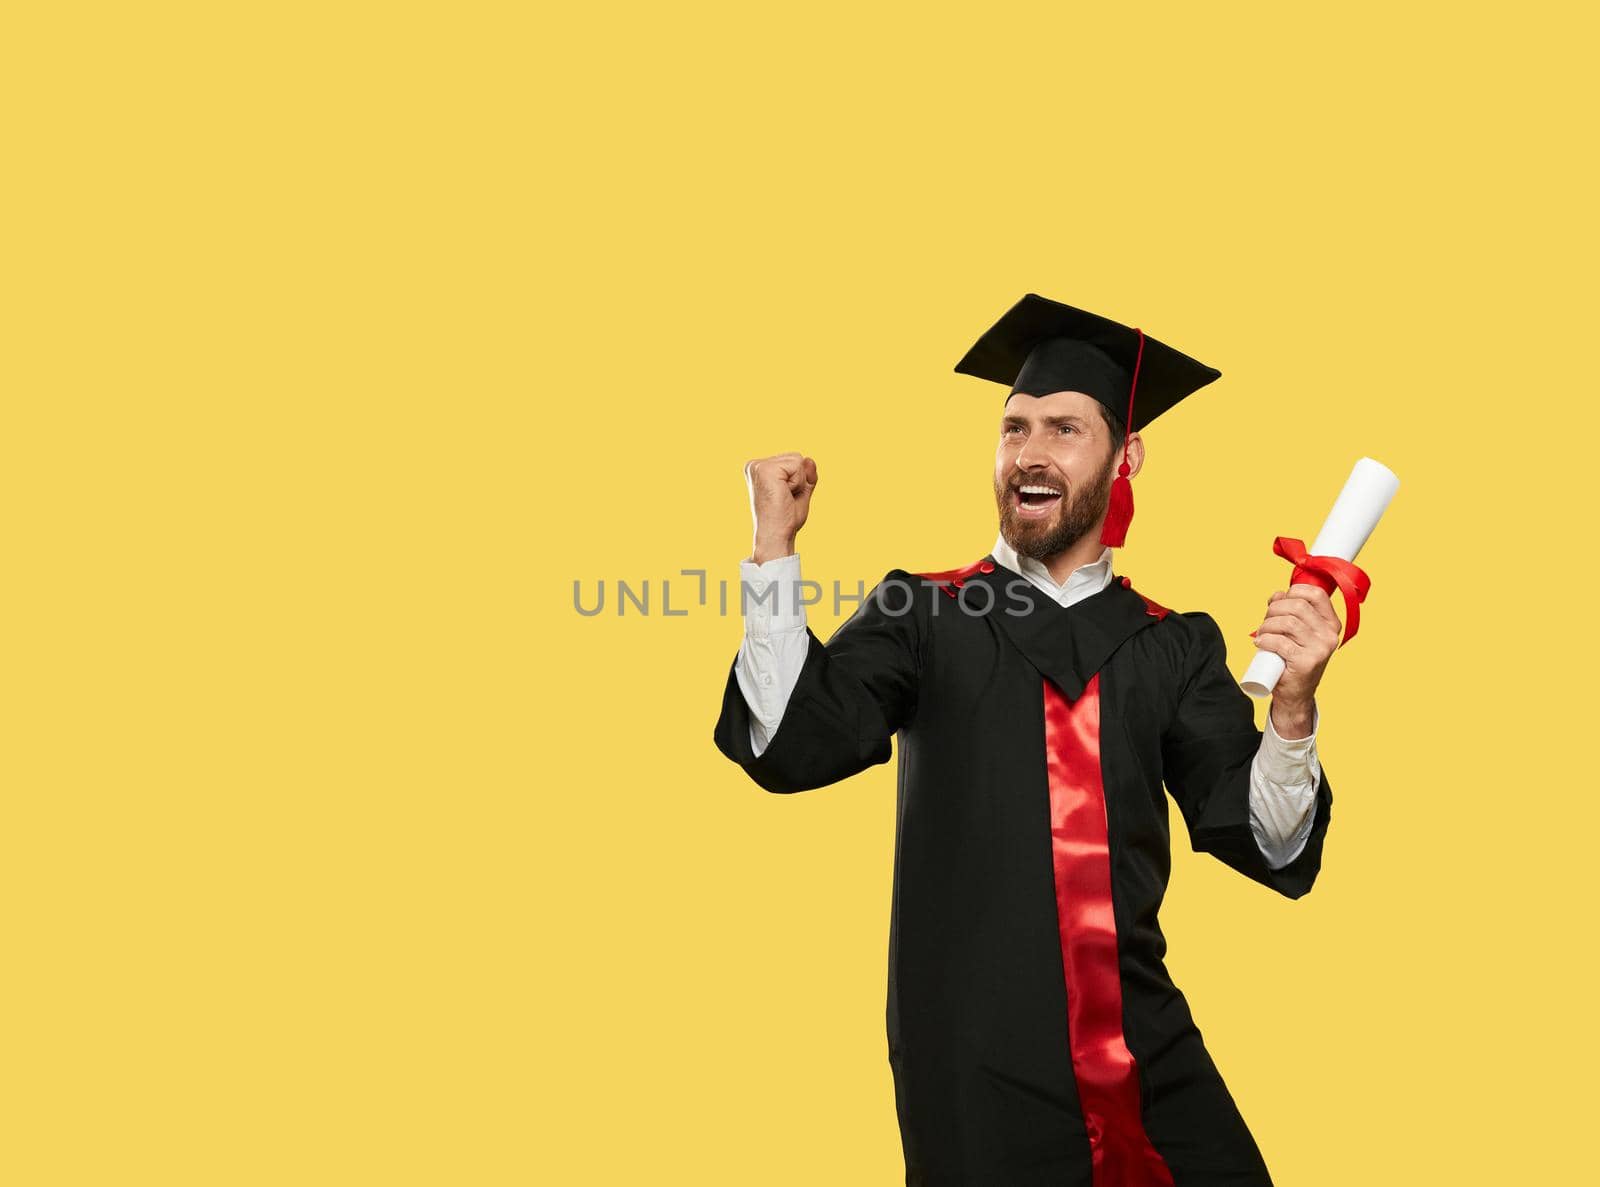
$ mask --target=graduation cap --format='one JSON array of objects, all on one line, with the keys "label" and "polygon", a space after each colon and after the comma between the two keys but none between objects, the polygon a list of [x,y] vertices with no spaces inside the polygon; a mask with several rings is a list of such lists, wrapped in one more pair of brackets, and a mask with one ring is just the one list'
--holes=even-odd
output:
[{"label": "graduation cap", "polygon": [[976,341],[956,365],[954,370],[1009,386],[1008,397],[1019,392],[1039,397],[1060,391],[1082,391],[1125,420],[1123,460],[1114,481],[1101,539],[1105,545],[1122,546],[1133,511],[1126,438],[1193,392],[1220,377],[1221,372],[1144,334],[1140,329],[1029,292]]}]

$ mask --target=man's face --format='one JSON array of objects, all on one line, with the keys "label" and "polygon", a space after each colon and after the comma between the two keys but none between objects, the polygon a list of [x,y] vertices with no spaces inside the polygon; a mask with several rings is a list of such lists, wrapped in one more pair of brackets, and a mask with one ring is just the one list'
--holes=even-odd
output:
[{"label": "man's face", "polygon": [[1002,536],[1019,554],[1041,560],[1068,549],[1103,520],[1122,442],[1113,441],[1095,399],[1083,393],[1066,391],[1038,397],[1022,393],[1013,394],[1004,408],[996,457],[994,484]]}]

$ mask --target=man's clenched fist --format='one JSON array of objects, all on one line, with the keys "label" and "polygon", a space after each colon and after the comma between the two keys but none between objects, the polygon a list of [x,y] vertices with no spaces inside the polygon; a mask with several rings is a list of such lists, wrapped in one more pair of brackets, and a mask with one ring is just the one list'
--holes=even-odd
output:
[{"label": "man's clenched fist", "polygon": [[746,462],[744,472],[749,490],[754,527],[752,560],[757,563],[794,553],[797,533],[806,521],[812,495],[819,479],[815,461],[797,452],[790,452]]}]

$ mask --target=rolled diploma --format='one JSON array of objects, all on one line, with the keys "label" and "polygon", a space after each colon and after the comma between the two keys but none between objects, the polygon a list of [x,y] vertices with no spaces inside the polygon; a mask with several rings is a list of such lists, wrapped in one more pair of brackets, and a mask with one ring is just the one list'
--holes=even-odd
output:
[{"label": "rolled diploma", "polygon": [[[1385,466],[1371,458],[1364,457],[1358,460],[1309,551],[1311,555],[1329,555],[1353,562],[1372,533],[1398,487],[1398,477]],[[1276,653],[1258,647],[1240,686],[1253,698],[1268,696],[1285,669],[1285,661]]]}]

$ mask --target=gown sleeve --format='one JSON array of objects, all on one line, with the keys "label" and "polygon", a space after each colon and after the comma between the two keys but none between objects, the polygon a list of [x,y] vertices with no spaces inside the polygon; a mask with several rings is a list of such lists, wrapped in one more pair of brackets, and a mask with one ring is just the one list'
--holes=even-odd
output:
[{"label": "gown sleeve", "polygon": [[1236,870],[1292,899],[1309,892],[1320,869],[1323,845],[1331,813],[1332,794],[1325,770],[1319,767],[1312,824],[1303,848],[1291,862],[1274,870],[1260,849],[1250,824],[1250,771],[1263,734],[1254,724],[1253,703],[1234,678],[1226,663],[1226,648],[1219,625],[1205,612],[1182,613],[1191,637],[1184,665],[1184,682],[1174,718],[1162,738],[1163,778],[1182,813],[1194,851],[1210,853]]},{"label": "gown sleeve", "polygon": [[758,757],[753,751],[750,735],[751,711],[731,666],[713,739],[720,751],[767,791],[785,793],[814,789],[839,781],[891,757],[890,739],[915,712],[927,635],[924,618],[927,593],[912,574],[891,569],[824,645],[807,627],[808,644],[804,662],[777,729]]}]

